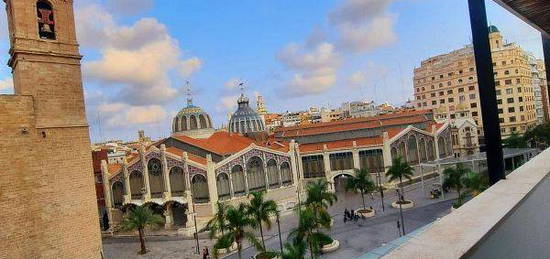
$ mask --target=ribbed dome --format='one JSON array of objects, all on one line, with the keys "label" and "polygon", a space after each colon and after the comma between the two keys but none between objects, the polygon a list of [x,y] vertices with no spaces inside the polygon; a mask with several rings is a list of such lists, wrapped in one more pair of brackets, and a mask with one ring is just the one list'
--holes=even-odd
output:
[{"label": "ribbed dome", "polygon": [[247,133],[263,132],[265,129],[264,123],[260,115],[249,106],[249,99],[242,94],[241,95],[238,100],[238,108],[236,112],[231,116],[229,123],[229,131],[231,132],[244,134]]},{"label": "ribbed dome", "polygon": [[172,131],[175,134],[179,134],[178,133],[192,137],[207,137],[213,133],[213,127],[212,122],[210,116],[199,107],[193,105],[191,98],[188,98],[186,107],[179,111],[173,120]]},{"label": "ribbed dome", "polygon": [[496,26],[492,25],[490,25],[488,29],[489,29],[489,33],[491,33],[500,32],[498,28]]}]

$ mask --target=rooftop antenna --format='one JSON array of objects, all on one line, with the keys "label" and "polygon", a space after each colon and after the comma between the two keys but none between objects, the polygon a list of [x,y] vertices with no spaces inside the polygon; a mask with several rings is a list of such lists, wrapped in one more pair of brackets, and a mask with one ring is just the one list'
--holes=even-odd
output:
[{"label": "rooftop antenna", "polygon": [[192,106],[192,95],[190,83],[189,81],[186,81],[185,92],[186,90],[187,100],[187,104],[188,106]]}]

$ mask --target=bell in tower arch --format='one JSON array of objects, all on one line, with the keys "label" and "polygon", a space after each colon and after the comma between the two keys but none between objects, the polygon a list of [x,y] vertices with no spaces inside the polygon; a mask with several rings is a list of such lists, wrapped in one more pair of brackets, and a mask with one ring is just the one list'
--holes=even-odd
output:
[{"label": "bell in tower arch", "polygon": [[51,5],[47,2],[42,0],[37,2],[37,17],[39,37],[42,39],[46,39],[55,40],[55,25],[53,9]]}]

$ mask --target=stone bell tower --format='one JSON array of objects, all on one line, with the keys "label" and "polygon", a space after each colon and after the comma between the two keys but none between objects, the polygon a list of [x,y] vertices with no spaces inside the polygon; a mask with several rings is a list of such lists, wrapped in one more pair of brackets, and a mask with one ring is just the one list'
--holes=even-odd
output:
[{"label": "stone bell tower", "polygon": [[73,9],[73,0],[5,0],[11,47],[8,65],[12,68],[15,95],[0,95],[0,173],[0,218],[4,219],[0,232],[0,258],[100,258],[101,242],[99,230],[99,221],[94,186],[88,125],[86,119],[80,64],[81,57],[79,53],[76,37]]}]

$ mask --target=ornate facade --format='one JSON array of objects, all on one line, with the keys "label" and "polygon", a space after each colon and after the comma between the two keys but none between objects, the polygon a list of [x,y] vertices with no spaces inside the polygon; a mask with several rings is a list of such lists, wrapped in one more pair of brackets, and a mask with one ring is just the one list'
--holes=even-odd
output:
[{"label": "ornate facade", "polygon": [[120,222],[123,212],[128,206],[150,204],[166,217],[166,228],[189,228],[187,219],[190,213],[196,212],[201,225],[215,213],[217,201],[237,203],[247,200],[247,194],[254,191],[267,191],[267,197],[276,200],[282,209],[294,207],[297,176],[291,165],[293,154],[288,145],[279,143],[276,148],[263,145],[241,135],[224,132],[217,132],[207,139],[195,139],[187,137],[175,136],[162,140],[148,147],[142,146],[140,152],[121,165],[102,163],[102,170],[109,173],[104,174],[104,187],[106,195],[106,204],[109,209],[110,220],[115,225]]}]

